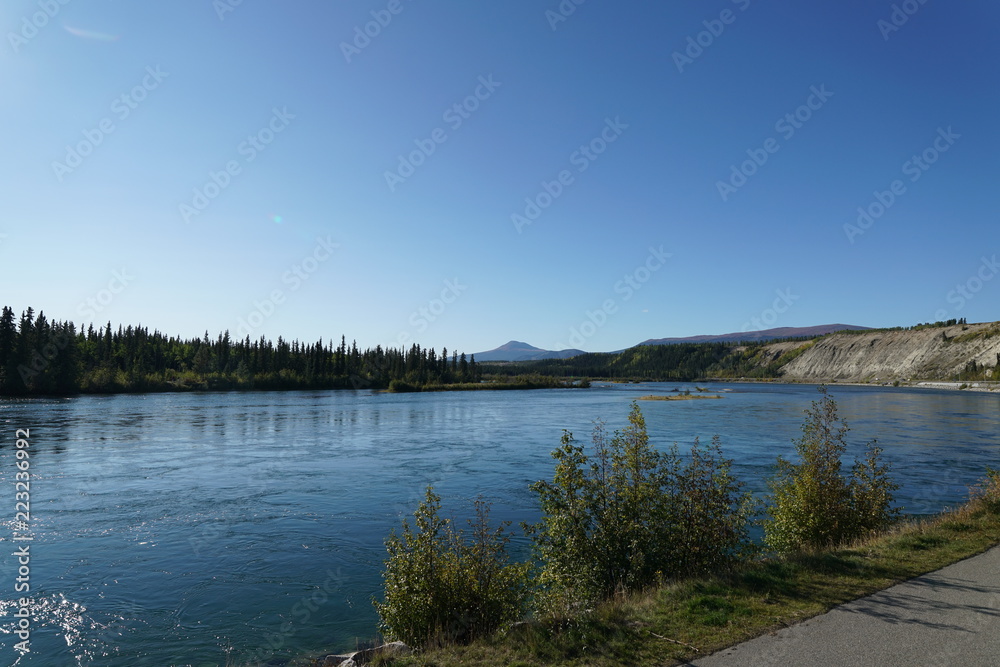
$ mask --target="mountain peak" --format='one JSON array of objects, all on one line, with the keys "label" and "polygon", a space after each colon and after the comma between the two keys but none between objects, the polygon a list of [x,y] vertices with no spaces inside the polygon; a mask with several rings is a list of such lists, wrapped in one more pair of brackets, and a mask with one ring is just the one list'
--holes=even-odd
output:
[{"label": "mountain peak", "polygon": [[497,350],[510,351],[537,351],[541,352],[542,350],[527,343],[514,340],[512,340],[495,349]]},{"label": "mountain peak", "polygon": [[499,347],[488,351],[475,353],[476,362],[491,361],[523,361],[554,358],[565,358],[583,354],[582,350],[571,350],[553,351],[541,349],[520,341],[512,340]]}]

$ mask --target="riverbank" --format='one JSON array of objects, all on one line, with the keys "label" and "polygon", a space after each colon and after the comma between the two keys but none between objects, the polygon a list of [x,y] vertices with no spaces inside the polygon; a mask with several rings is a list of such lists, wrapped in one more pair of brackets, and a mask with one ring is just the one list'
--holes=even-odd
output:
[{"label": "riverbank", "polygon": [[927,388],[960,390],[967,391],[990,392],[1000,392],[1000,382],[943,382],[921,381],[899,386],[909,386]]},{"label": "riverbank", "polygon": [[1000,393],[1000,382],[992,381],[953,381],[919,380],[884,382],[876,380],[869,382],[859,382],[839,381],[835,379],[822,381],[773,378],[729,378],[713,377],[696,380],[700,382],[736,383],[743,384],[782,384],[812,386],[856,386],[863,387],[935,389],[992,393]]},{"label": "riverbank", "polygon": [[988,494],[932,519],[903,523],[886,533],[849,546],[786,558],[760,561],[723,576],[672,583],[646,592],[613,600],[575,618],[519,624],[505,634],[468,645],[433,650],[387,663],[398,667],[470,665],[591,665],[595,666],[679,664],[816,616],[834,607],[983,552],[1000,542],[1000,478],[994,478]]}]

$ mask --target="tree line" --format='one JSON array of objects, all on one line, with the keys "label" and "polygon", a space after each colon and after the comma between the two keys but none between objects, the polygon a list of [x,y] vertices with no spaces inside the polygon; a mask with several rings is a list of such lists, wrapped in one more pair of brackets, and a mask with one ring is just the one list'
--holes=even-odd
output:
[{"label": "tree line", "polygon": [[479,364],[467,354],[412,345],[409,349],[376,348],[359,349],[355,340],[349,346],[342,335],[339,344],[320,339],[311,344],[279,337],[275,343],[266,338],[233,340],[227,330],[210,339],[207,330],[202,338],[182,339],[140,326],[90,326],[84,331],[71,322],[52,320],[28,307],[18,318],[10,307],[4,307],[0,319],[0,395],[22,395],[192,390],[271,389],[387,388],[394,380],[414,387],[478,382],[483,378]]}]

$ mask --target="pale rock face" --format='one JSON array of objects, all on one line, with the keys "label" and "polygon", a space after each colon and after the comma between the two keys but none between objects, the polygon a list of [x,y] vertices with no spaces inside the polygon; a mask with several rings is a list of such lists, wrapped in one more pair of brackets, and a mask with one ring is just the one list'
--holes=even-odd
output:
[{"label": "pale rock face", "polygon": [[962,371],[971,360],[980,365],[993,366],[997,364],[997,355],[1000,351],[1000,322],[924,329],[916,331],[870,331],[853,334],[833,334],[813,343],[777,343],[773,351],[768,348],[772,361],[790,349],[807,346],[805,350],[781,369],[783,379],[804,381],[891,382],[898,380],[947,380]]}]

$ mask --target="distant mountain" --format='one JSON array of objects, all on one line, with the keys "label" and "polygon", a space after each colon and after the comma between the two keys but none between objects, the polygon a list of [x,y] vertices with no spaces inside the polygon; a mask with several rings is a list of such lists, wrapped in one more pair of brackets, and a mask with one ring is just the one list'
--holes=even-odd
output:
[{"label": "distant mountain", "polygon": [[785,327],[763,330],[714,335],[702,335],[680,338],[647,339],[639,345],[656,345],[686,343],[736,342],[750,342],[765,341],[783,338],[806,337],[816,337],[838,331],[851,330],[869,330],[870,327],[840,324],[830,324],[808,327]]},{"label": "distant mountain", "polygon": [[576,349],[569,349],[557,351],[544,350],[530,345],[526,343],[512,340],[502,346],[486,352],[478,352],[474,355],[477,362],[508,361],[523,361],[573,357],[586,352]]}]

